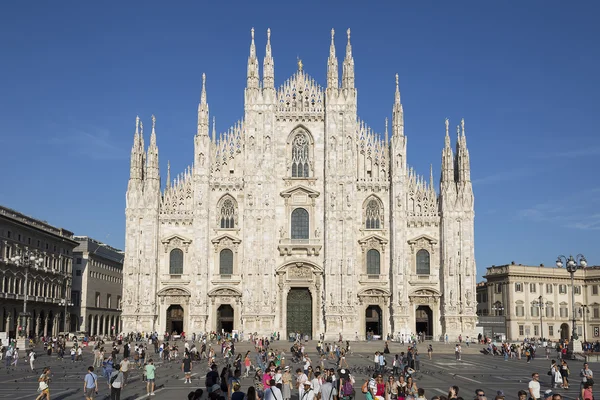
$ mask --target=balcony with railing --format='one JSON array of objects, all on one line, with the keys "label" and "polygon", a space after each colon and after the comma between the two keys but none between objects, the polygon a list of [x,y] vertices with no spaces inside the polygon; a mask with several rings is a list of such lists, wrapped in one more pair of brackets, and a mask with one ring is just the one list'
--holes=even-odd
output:
[{"label": "balcony with railing", "polygon": [[297,239],[283,238],[279,240],[278,250],[279,250],[281,256],[303,255],[312,256],[318,256],[322,248],[322,239],[318,238],[310,239]]}]

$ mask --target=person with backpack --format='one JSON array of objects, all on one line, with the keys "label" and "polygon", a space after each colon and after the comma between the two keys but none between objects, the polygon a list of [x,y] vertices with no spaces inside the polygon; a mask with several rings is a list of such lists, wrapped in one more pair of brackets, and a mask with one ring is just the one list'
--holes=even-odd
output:
[{"label": "person with backpack", "polygon": [[84,385],[83,390],[86,400],[94,400],[94,395],[98,394],[97,376],[94,372],[94,366],[88,367],[88,372],[84,378]]},{"label": "person with backpack", "polygon": [[110,395],[110,400],[120,400],[120,395],[124,380],[123,374],[120,370],[120,364],[116,364],[114,367],[114,371],[111,373],[109,381]]},{"label": "person with backpack", "polygon": [[327,374],[325,381],[320,387],[319,395],[321,400],[338,400],[338,393],[336,388],[333,384],[332,375]]},{"label": "person with backpack", "polygon": [[354,394],[354,390],[352,380],[348,372],[343,368],[340,372],[339,387],[340,399],[345,400],[349,400]]}]

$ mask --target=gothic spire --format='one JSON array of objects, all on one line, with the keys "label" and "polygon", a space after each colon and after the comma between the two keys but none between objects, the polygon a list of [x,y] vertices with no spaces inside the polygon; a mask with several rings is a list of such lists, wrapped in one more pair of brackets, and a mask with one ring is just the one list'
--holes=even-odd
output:
[{"label": "gothic spire", "polygon": [[457,182],[462,183],[470,182],[470,158],[469,153],[466,142],[465,129],[465,124],[462,118],[460,126],[457,126],[457,132],[458,138],[457,143],[456,166]]},{"label": "gothic spire", "polygon": [[248,59],[247,76],[247,89],[259,89],[259,70],[258,61],[256,55],[256,48],[254,40],[254,27],[251,30],[251,39],[250,54]]},{"label": "gothic spire", "polygon": [[212,139],[213,143],[216,143],[216,119],[217,118],[213,117],[212,135]]},{"label": "gothic spire", "polygon": [[393,107],[392,120],[392,136],[404,136],[403,107],[400,100],[399,81],[399,77],[397,73],[395,76],[396,87],[395,90],[395,98]]},{"label": "gothic spire", "polygon": [[446,117],[445,124],[445,144],[444,148],[442,152],[442,169],[441,173],[440,184],[441,190],[449,186],[450,183],[454,183],[455,179],[454,162],[454,157],[451,145],[449,134],[449,121]]},{"label": "gothic spire", "polygon": [[202,75],[202,82],[201,99],[198,108],[198,117],[197,136],[208,136],[209,130],[208,123],[209,125],[209,108],[207,103],[206,84],[206,75],[204,72]]},{"label": "gothic spire", "polygon": [[167,168],[166,186],[167,190],[170,187],[171,177],[170,161],[168,159]]},{"label": "gothic spire", "polygon": [[343,67],[342,87],[345,89],[354,89],[354,61],[352,55],[352,49],[350,39],[350,34],[351,32],[349,28],[347,31],[348,41],[346,48],[346,55],[344,60]]},{"label": "gothic spire", "polygon": [[140,119],[137,115],[135,129],[134,140],[131,152],[130,165],[130,180],[138,180],[142,179],[142,168],[143,166],[142,161],[143,147],[142,149],[141,139],[139,131],[140,123]]},{"label": "gothic spire", "polygon": [[385,121],[385,141],[387,147],[387,145],[389,140],[388,139],[388,119],[386,116]]},{"label": "gothic spire", "polygon": [[263,88],[270,88],[274,89],[274,61],[272,55],[270,38],[271,34],[270,27],[267,30],[267,36],[266,53],[263,64]]},{"label": "gothic spire", "polygon": [[152,115],[152,129],[150,143],[147,154],[147,175],[148,179],[160,179],[159,173],[158,156],[158,149],[156,141],[156,133],[155,129],[156,119],[154,115]]},{"label": "gothic spire", "polygon": [[339,88],[338,73],[338,61],[336,55],[334,40],[334,36],[335,32],[332,27],[331,34],[331,40],[330,51],[328,60],[328,64],[327,83],[328,88]]}]

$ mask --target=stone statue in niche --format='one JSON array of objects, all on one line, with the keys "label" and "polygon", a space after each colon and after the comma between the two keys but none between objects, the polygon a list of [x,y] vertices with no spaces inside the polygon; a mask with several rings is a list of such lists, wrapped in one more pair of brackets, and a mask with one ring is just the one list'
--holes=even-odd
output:
[{"label": "stone statue in niche", "polygon": [[282,240],[285,236],[286,232],[283,226],[281,226],[279,230],[280,237]]},{"label": "stone statue in niche", "polygon": [[205,161],[205,157],[203,153],[200,153],[199,158],[199,162],[200,166],[204,166]]},{"label": "stone statue in niche", "polygon": [[319,238],[320,236],[320,231],[318,227],[315,231],[315,238]]},{"label": "stone statue in niche", "polygon": [[450,290],[449,295],[449,303],[452,307],[454,303],[453,296],[453,292],[454,291]]},{"label": "stone statue in niche", "polygon": [[465,297],[467,306],[470,306],[471,304],[471,291],[469,290],[467,290],[465,294]]}]

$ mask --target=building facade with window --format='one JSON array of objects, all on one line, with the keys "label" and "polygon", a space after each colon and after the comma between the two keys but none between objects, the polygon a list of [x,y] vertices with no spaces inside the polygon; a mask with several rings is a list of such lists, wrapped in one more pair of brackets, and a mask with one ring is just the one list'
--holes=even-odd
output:
[{"label": "building facade with window", "polygon": [[122,305],[123,277],[123,266],[124,252],[86,236],[74,236],[79,245],[73,251],[74,264],[73,273],[73,302],[76,310],[79,323],[78,330],[94,335],[110,335],[122,333],[121,309]]},{"label": "building facade with window", "polygon": [[448,120],[439,135],[443,148],[439,192],[434,189],[433,170],[426,179],[407,166],[407,138],[397,76],[390,125],[386,121],[384,134],[379,134],[358,118],[357,93],[349,31],[341,79],[332,32],[326,87],[319,86],[298,61],[298,68],[280,87],[275,86],[274,64],[268,32],[261,80],[253,31],[248,62],[243,119],[218,136],[210,123],[206,79],[203,74],[192,165],[172,180],[169,164],[161,186],[156,128],[153,116],[149,147],[145,149],[143,123],[136,121],[127,194],[123,319],[125,332],[143,331],[176,332],[240,331],[266,334],[277,330],[283,337],[294,332],[330,338],[364,336],[368,332],[382,336],[422,332],[431,336],[474,335],[476,322],[473,195],[464,121],[457,128],[456,152],[452,150]]},{"label": "building facade with window", "polygon": [[[78,245],[73,239],[73,233],[64,229],[55,227],[43,221],[25,215],[12,209],[0,206],[0,332],[7,332],[12,338],[18,336],[19,327],[23,328],[29,337],[56,336],[65,329],[70,330],[76,322],[71,316],[74,310],[69,306],[71,299],[73,249]],[[27,316],[23,316],[25,302]]]},{"label": "building facade with window", "polygon": [[[489,267],[485,276],[486,282],[477,286],[478,316],[503,316],[508,340],[521,340],[525,338],[542,337],[553,340],[571,338],[573,307],[570,274],[564,269],[551,267],[518,265],[513,264]],[[576,328],[580,338],[595,341],[600,338],[600,267],[588,267],[575,272],[574,284]]]}]

